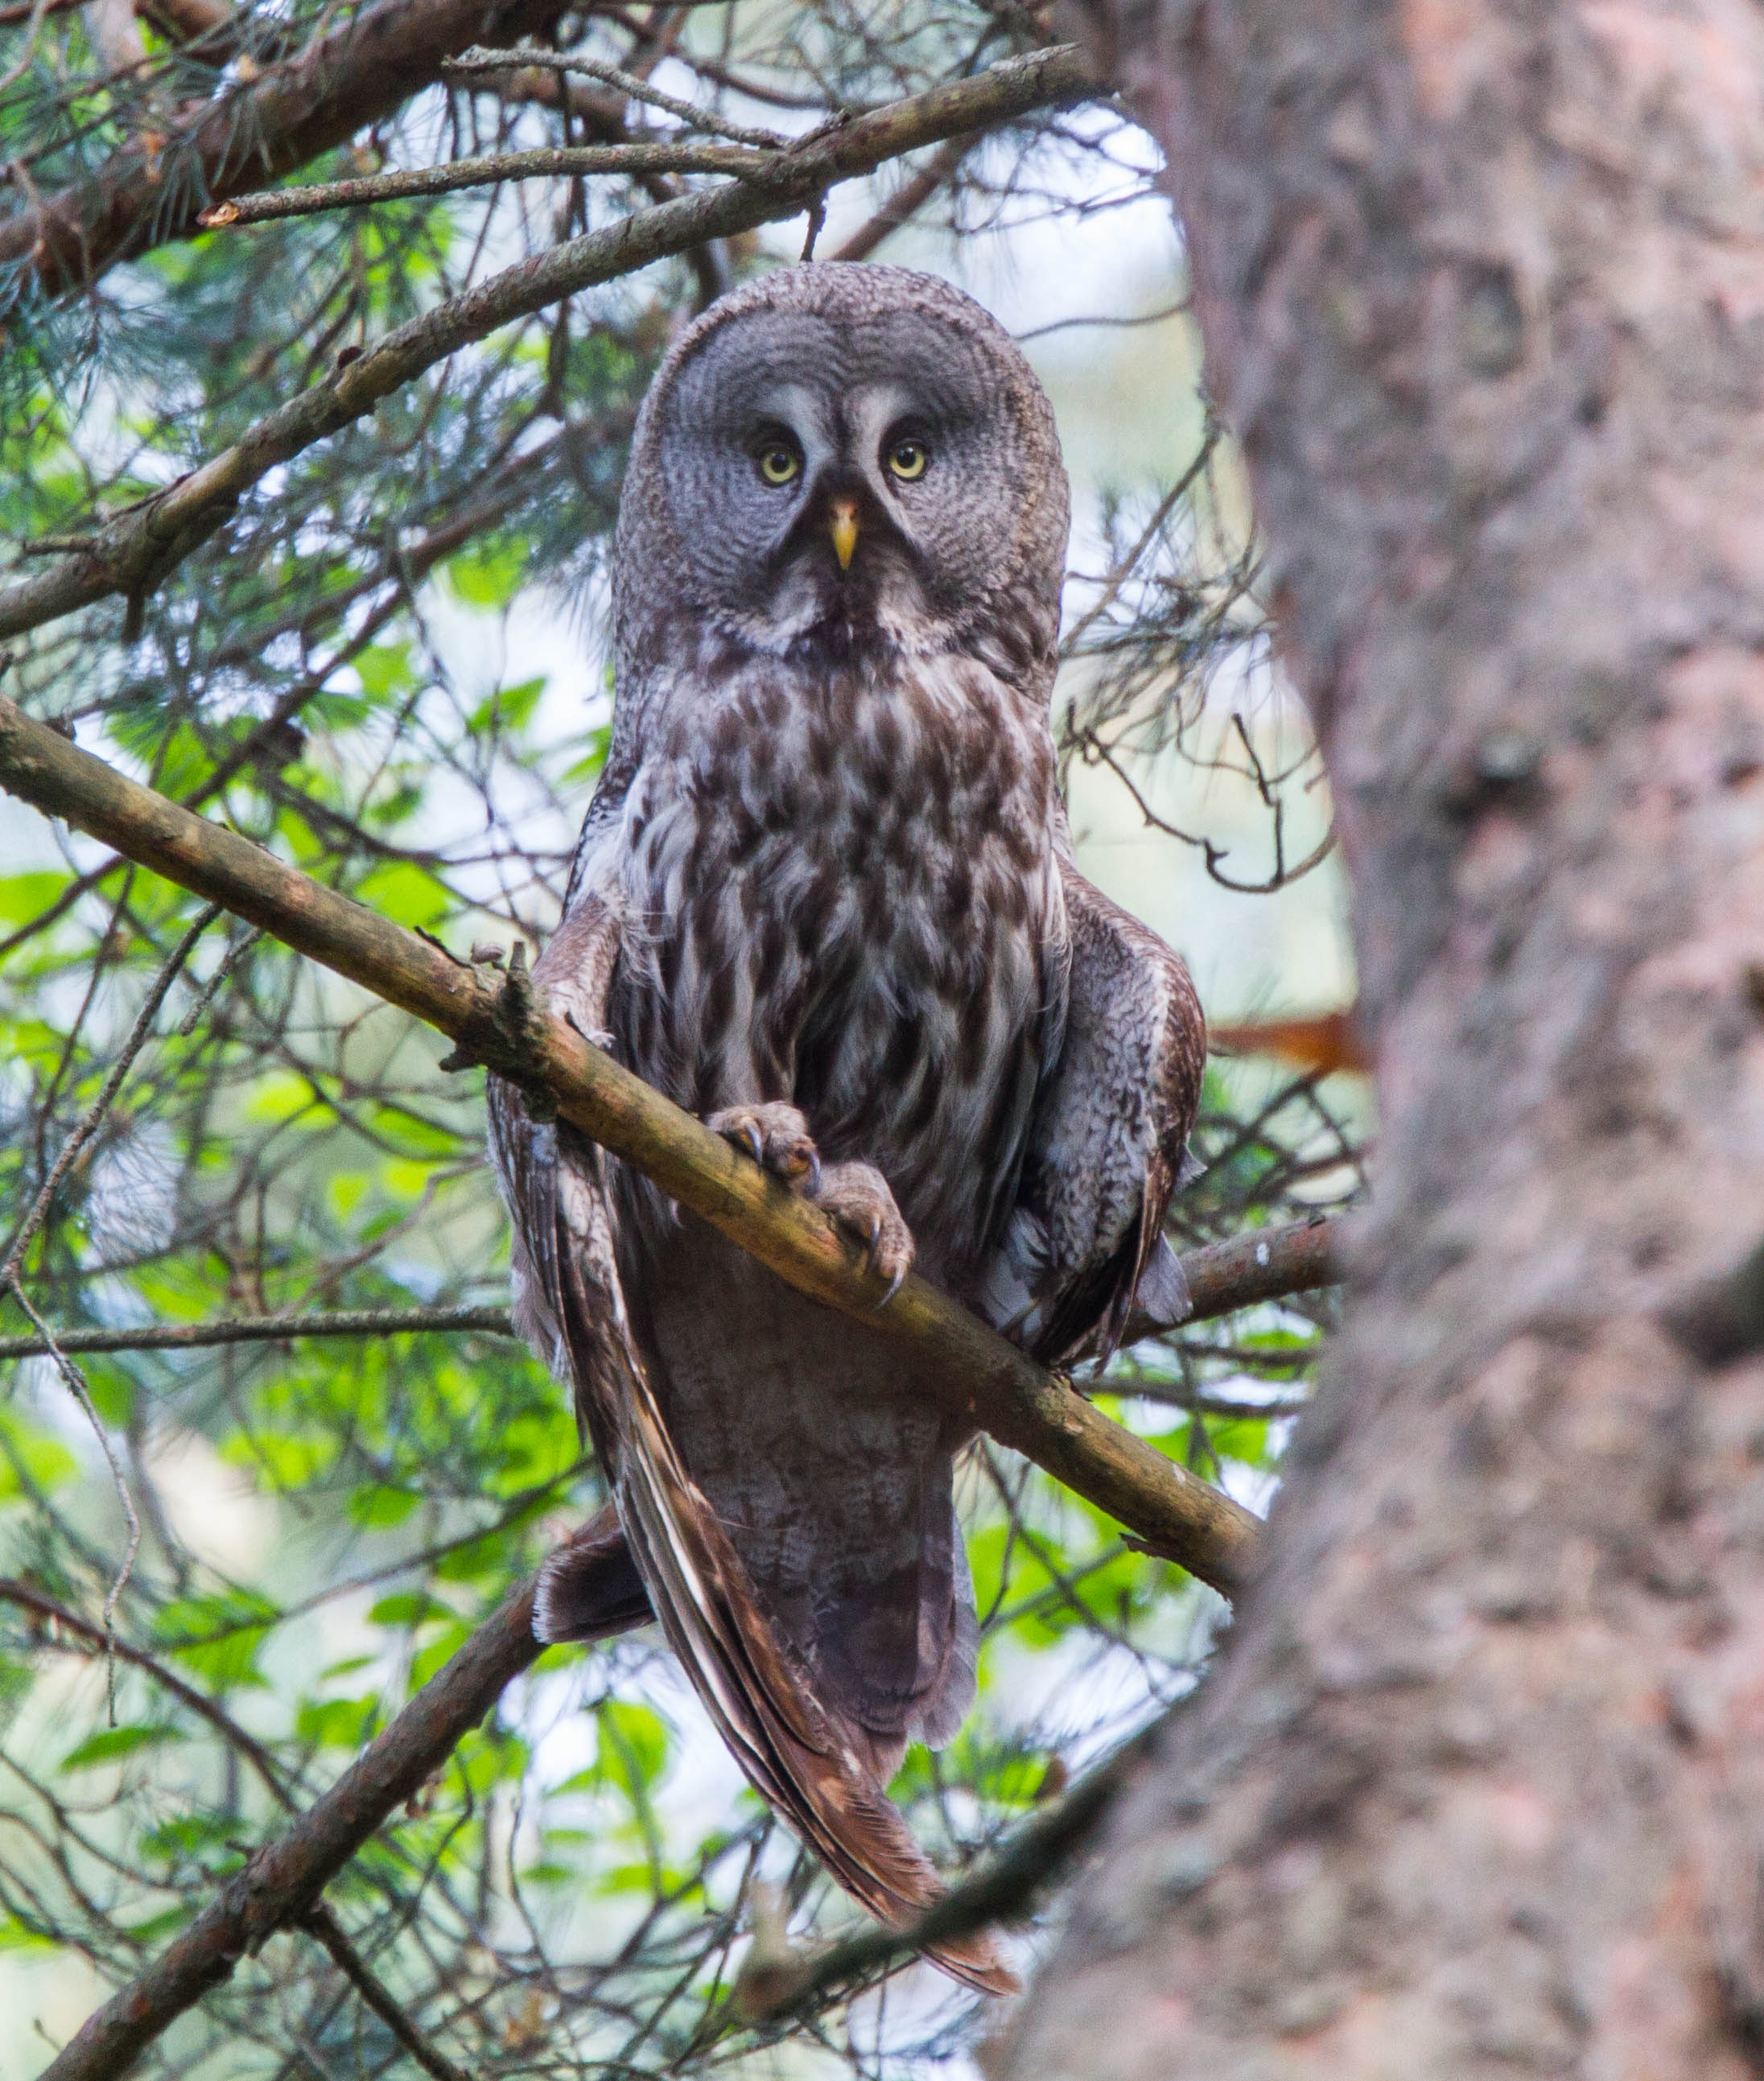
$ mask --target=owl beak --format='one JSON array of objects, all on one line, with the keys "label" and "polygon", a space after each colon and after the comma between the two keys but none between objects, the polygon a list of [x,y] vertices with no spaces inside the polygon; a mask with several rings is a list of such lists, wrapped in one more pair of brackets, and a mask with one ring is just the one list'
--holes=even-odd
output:
[{"label": "owl beak", "polygon": [[840,498],[832,501],[830,510],[830,531],[834,550],[842,572],[849,569],[857,542],[859,529],[858,507],[855,501],[849,498]]}]

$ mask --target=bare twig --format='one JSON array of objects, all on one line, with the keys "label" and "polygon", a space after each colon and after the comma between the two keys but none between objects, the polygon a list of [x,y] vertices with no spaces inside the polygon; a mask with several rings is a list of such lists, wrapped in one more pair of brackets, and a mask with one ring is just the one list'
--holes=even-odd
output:
[{"label": "bare twig", "polygon": [[1150,1547],[1228,1594],[1252,1573],[1258,1549],[1258,1521],[1228,1499],[1092,1407],[1064,1377],[1051,1374],[922,1279],[909,1278],[890,1301],[885,1280],[821,1211],[618,1065],[564,1020],[551,1017],[484,966],[469,965],[282,864],[254,845],[141,788],[0,700],[0,787],[93,834],[145,866],[278,935],[284,942],[455,1037],[462,1059],[480,1062],[527,1089],[549,1088],[565,1117],[801,1290],[905,1346],[962,1419],[980,1425],[1125,1524]]},{"label": "bare twig", "polygon": [[[1251,1230],[1225,1241],[1185,1253],[1181,1259],[1192,1304],[1190,1322],[1212,1318],[1251,1305],[1336,1283],[1342,1276],[1342,1220],[1321,1217],[1275,1229]],[[1130,1322],[1127,1337],[1135,1335]]]},{"label": "bare twig", "polygon": [[[420,1332],[478,1332],[513,1336],[508,1310],[493,1307],[452,1308],[306,1311],[119,1329],[84,1328],[53,1332],[61,1352],[111,1353],[139,1351],[178,1351],[312,1338],[376,1337]],[[0,1337],[0,1360],[40,1355],[50,1348],[42,1337]]]},{"label": "bare twig", "polygon": [[542,1651],[532,1633],[533,1582],[523,1585],[478,1629],[314,1805],[279,1839],[263,1847],[145,1971],[94,2013],[45,2070],[42,2081],[116,2081],[174,2020],[229,1976],[238,1958],[260,1948],[271,1934],[301,1921],[330,1880],[442,1764],[463,1736],[484,1718],[503,1690]]},{"label": "bare twig", "polygon": [[216,229],[428,195],[520,179],[649,173],[721,174],[741,178],[768,163],[766,158],[744,148],[681,144],[544,148],[482,155],[439,165],[303,187],[266,191],[221,203],[204,212],[199,221],[205,228]]},{"label": "bare twig", "polygon": [[470,2081],[465,2071],[431,2045],[359,1955],[329,1906],[322,1899],[315,1902],[300,1919],[300,1923],[325,1949],[366,2005],[384,2024],[395,2039],[435,2081]]},{"label": "bare twig", "polygon": [[120,1460],[94,1403],[86,1375],[57,1346],[54,1337],[32,1303],[15,1272],[7,1280],[13,1296],[38,1332],[46,1350],[84,1414],[105,1457],[128,1532],[124,1557],[107,1590],[103,1607],[103,1636],[107,1646],[109,1713],[113,1725],[115,1719],[115,1610],[132,1573],[141,1541],[141,1526]]},{"label": "bare twig", "polygon": [[535,68],[593,78],[621,95],[671,114],[695,129],[765,151],[788,149],[792,141],[776,132],[734,124],[717,114],[662,92],[649,82],[607,62],[582,56],[536,49],[493,49],[474,46],[443,67],[448,76],[464,76]]},{"label": "bare twig", "polygon": [[107,1591],[103,1606],[103,1625],[109,1662],[111,1715],[115,1714],[114,1613],[133,1568],[141,1541],[141,1524],[124,1474],[81,1368],[69,1357],[26,1294],[20,1273],[25,1254],[50,1210],[57,1189],[97,1133],[145,1042],[166,997],[204,930],[220,914],[220,906],[209,903],[186,931],[157,974],[128,1036],[92,1105],[69,1135],[0,1267],[0,1288],[9,1288],[89,1422],[108,1465],[128,1529],[126,1553]]},{"label": "bare twig", "polygon": [[189,927],[157,974],[133,1025],[94,1104],[70,1133],[0,1267],[0,1285],[16,1285],[25,1253],[48,1214],[57,1189],[98,1130],[151,1032],[153,1024],[174,982],[203,931],[220,914],[221,905],[209,904]]}]

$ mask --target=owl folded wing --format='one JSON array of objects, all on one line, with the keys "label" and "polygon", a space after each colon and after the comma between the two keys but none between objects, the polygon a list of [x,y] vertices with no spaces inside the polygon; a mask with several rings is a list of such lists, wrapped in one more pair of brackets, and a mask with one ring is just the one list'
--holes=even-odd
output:
[{"label": "owl folded wing", "polygon": [[[817,1700],[758,1605],[738,1553],[675,1450],[632,1337],[617,1268],[615,1222],[603,1153],[567,1125],[535,1123],[514,1088],[493,1078],[489,1091],[490,1147],[511,1213],[517,1327],[574,1390],[579,1418],[609,1476],[640,1585],[682,1665],[747,1778],[851,1894],[892,1926],[909,1924],[942,1894],[937,1874],[847,1734]],[[559,1551],[542,1576],[535,1628],[548,1638],[594,1637],[631,1621],[637,1587],[615,1547],[586,1537]],[[619,940],[616,918],[591,895],[573,910],[536,966],[535,980],[585,1033],[602,1030]],[[1017,1983],[988,1942],[978,1939],[928,1948],[926,1954],[956,1978],[986,1991],[1006,1991]]]},{"label": "owl folded wing", "polygon": [[996,1324],[1048,1363],[1067,1362],[1088,1348],[1106,1360],[1119,1343],[1134,1303],[1161,1324],[1182,1320],[1190,1305],[1180,1265],[1161,1230],[1170,1196],[1196,1169],[1186,1148],[1198,1112],[1207,1049],[1205,1021],[1185,965],[1159,938],[1060,860],[1069,937],[1069,1001],[1058,1057],[1038,1100],[1020,1199],[989,1272],[982,1302]]}]

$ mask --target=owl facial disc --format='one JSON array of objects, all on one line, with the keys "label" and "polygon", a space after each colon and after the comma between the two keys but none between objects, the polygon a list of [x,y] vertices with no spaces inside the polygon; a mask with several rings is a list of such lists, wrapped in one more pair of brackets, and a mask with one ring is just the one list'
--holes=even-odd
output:
[{"label": "owl facial disc", "polygon": [[1068,531],[1066,488],[1051,412],[1031,369],[994,320],[949,284],[892,267],[817,263],[770,274],[716,304],[670,351],[641,413],[621,509],[614,583],[623,642],[656,655],[716,636],[738,647],[787,657],[801,648],[924,656],[980,650],[1040,686],[1057,658],[1057,604]]}]

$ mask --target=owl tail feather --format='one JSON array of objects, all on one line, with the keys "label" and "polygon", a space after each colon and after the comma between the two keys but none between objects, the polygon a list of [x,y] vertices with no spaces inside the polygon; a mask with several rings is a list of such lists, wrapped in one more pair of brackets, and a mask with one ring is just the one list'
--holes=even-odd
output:
[{"label": "owl tail feather", "polygon": [[[640,1360],[628,1339],[611,1266],[596,1267],[610,1290],[603,1291],[580,1253],[559,1251],[561,1314],[579,1402],[602,1463],[615,1470],[618,1513],[641,1587],[670,1643],[746,1776],[846,1891],[889,1927],[907,1930],[943,1895],[943,1884],[866,1759],[863,1744],[818,1701],[760,1608],[745,1566],[707,1498],[691,1478],[670,1436]],[[542,1620],[590,1635],[631,1601],[632,1584],[619,1578],[599,1523],[548,1563]],[[989,1994],[1015,1991],[1018,1983],[988,1938],[979,1935],[926,1945],[925,1954],[957,1980]]]},{"label": "owl tail feather", "polygon": [[[812,1694],[755,1600],[745,1568],[707,1500],[685,1474],[651,1404],[639,1414],[644,1448],[621,1459],[620,1503],[665,1631],[746,1776],[849,1894],[890,1927],[908,1929],[944,1894],[940,1880],[850,1734]],[[1019,1983],[990,1940],[982,1935],[926,1946],[925,1955],[960,1982],[992,1995],[1017,1991]]]}]

